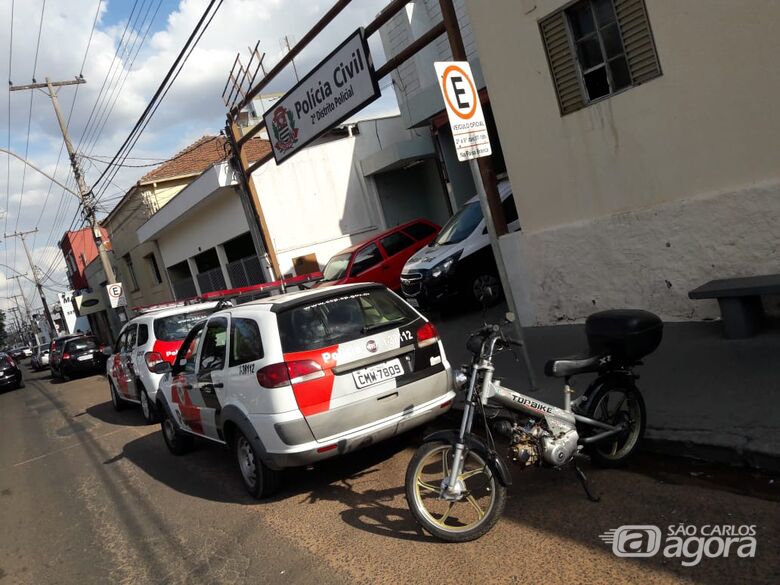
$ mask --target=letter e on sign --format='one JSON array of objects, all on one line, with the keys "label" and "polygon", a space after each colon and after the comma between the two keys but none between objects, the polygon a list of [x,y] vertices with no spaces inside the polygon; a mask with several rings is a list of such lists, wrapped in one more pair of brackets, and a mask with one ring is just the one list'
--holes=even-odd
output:
[{"label": "letter e on sign", "polygon": [[492,155],[492,151],[485,121],[479,97],[469,63],[465,62],[436,62],[434,65],[450,123],[454,143],[459,161],[467,161],[471,159]]}]

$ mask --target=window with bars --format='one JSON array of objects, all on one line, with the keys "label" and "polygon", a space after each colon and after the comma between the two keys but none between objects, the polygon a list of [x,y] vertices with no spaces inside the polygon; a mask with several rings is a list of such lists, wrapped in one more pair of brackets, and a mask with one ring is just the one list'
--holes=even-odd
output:
[{"label": "window with bars", "polygon": [[596,101],[659,76],[661,72],[644,0],[579,0],[540,20],[540,28],[562,116],[576,111]]}]

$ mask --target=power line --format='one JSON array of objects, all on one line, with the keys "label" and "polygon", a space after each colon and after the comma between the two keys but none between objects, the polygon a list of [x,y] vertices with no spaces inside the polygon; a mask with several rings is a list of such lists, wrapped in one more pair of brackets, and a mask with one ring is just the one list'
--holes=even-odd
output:
[{"label": "power line", "polygon": [[[44,0],[42,6],[36,45],[32,78],[34,84],[37,69],[37,65],[39,53],[41,36],[46,4],[46,0]],[[25,165],[23,169],[17,214],[14,231],[18,230],[19,221],[21,214],[22,199],[23,200],[27,166]],[[25,152],[24,158],[27,159],[29,152],[29,143],[34,92],[30,92],[30,96],[28,116]],[[14,240],[14,246],[13,263],[16,264],[16,255],[17,247],[16,240]]]},{"label": "power line", "polygon": [[[119,170],[113,166],[122,155],[127,156],[134,146],[157,107],[162,100],[196,45],[220,8],[223,1],[211,0],[209,4],[177,57],[144,111],[108,166],[93,184],[93,189],[98,186],[105,176],[113,170],[113,176]],[[216,3],[216,8],[209,18],[209,14]],[[208,24],[202,26],[208,17]],[[105,192],[106,184],[101,194]]]},{"label": "power line", "polygon": [[113,70],[114,64],[118,56],[124,42],[125,36],[131,20],[137,6],[138,0],[135,0],[130,16],[126,24],[120,41],[114,53],[114,56],[102,83],[97,97],[88,118],[83,131],[77,142],[77,150],[80,150],[80,147],[93,119],[94,113],[100,102],[109,76]]},{"label": "power line", "polygon": [[[101,5],[103,0],[98,0],[97,7],[86,47],[79,72],[79,77],[83,76],[83,72],[87,59],[91,45],[92,40],[100,12]],[[38,218],[35,225],[36,229],[38,228],[48,202],[53,186],[50,182],[45,200]],[[70,121],[73,113],[80,87],[80,83],[76,87],[65,127],[69,128]],[[53,175],[55,176],[59,167],[64,147],[64,141],[60,147],[58,156]],[[33,237],[32,247],[34,247],[37,239],[37,231]]]},{"label": "power line", "polygon": [[[105,115],[102,120],[98,122],[99,127],[96,134],[93,139],[91,149],[96,147],[106,125],[118,101],[122,94],[122,91],[132,70],[132,68],[145,42],[153,24],[162,5],[162,0],[158,0],[157,6],[147,24],[147,18],[152,6],[150,2],[143,20],[140,26],[141,31],[147,25],[136,50],[134,45],[138,39],[137,34],[130,49],[131,58],[129,63],[124,69],[124,73],[118,87],[115,87],[112,93],[114,96],[111,104],[105,112]],[[132,53],[135,48],[135,54]]]},{"label": "power line", "polygon": [[[14,12],[15,0],[12,0],[11,4],[10,27],[10,40],[8,70],[8,84],[12,86],[12,69]],[[8,213],[10,205],[10,191],[11,185],[10,162],[10,155],[7,155],[7,180],[6,201],[4,223],[4,233],[8,231]],[[7,141],[7,145],[9,152],[11,149],[11,93],[9,90],[8,95]],[[8,266],[8,247],[6,244],[5,249],[5,265]],[[6,272],[7,277],[10,274]]]}]

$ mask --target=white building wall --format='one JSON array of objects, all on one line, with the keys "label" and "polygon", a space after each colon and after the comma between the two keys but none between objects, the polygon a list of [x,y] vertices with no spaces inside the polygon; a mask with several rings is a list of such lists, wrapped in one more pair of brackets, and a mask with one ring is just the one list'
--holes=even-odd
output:
[{"label": "white building wall", "polygon": [[565,116],[561,116],[537,21],[566,4],[565,0],[492,0],[488,11],[480,0],[467,0],[523,230],[507,238],[516,253],[507,261],[522,264],[526,279],[515,278],[518,296],[529,299],[532,322],[547,323],[582,318],[595,309],[631,306],[653,310],[670,319],[695,319],[719,316],[716,301],[689,301],[686,293],[711,279],[776,273],[780,234],[780,113],[776,105],[780,84],[778,23],[780,4],[761,0],[746,5],[726,0],[645,0],[663,75]]},{"label": "white building wall", "polygon": [[187,211],[180,221],[169,226],[156,236],[165,267],[169,267],[225,242],[249,230],[239,197],[232,187],[222,187],[207,200]]},{"label": "white building wall", "polygon": [[293,272],[292,258],[314,252],[322,267],[335,252],[365,239],[382,226],[376,204],[365,184],[356,155],[356,137],[352,136],[309,147],[301,151],[278,167],[273,161],[265,164],[252,175],[272,237],[283,274]]}]

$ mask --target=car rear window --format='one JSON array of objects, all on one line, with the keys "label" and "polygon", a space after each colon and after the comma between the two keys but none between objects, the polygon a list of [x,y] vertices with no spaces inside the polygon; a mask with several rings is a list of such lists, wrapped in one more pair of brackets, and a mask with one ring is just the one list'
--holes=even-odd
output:
[{"label": "car rear window", "polygon": [[67,342],[66,350],[70,352],[99,349],[96,340],[93,338],[79,338]]},{"label": "car rear window", "polygon": [[164,341],[180,341],[184,339],[192,328],[198,323],[208,317],[212,311],[206,310],[199,310],[172,315],[165,317],[161,317],[154,320],[153,326],[156,339]]},{"label": "car rear window", "polygon": [[344,294],[286,310],[277,315],[282,348],[285,353],[311,350],[347,342],[367,335],[407,324],[419,317],[407,304],[385,289],[373,289],[371,290]]},{"label": "car rear window", "polygon": [[418,240],[424,239],[437,231],[436,228],[426,223],[419,222],[410,225],[404,228],[403,227],[403,231]]}]

